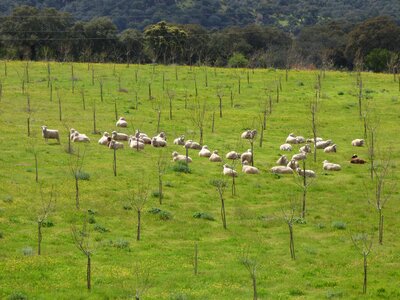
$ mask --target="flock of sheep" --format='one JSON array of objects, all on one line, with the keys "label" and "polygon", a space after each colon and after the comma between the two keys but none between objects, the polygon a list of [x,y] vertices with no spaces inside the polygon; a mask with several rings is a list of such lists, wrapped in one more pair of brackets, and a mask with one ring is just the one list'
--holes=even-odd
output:
[{"label": "flock of sheep", "polygon": [[[286,155],[281,155],[276,162],[277,166],[271,167],[271,172],[275,174],[292,174],[296,173],[301,176],[310,177],[316,177],[315,171],[303,169],[299,167],[299,162],[305,160],[312,151],[310,144],[314,145],[315,151],[322,148],[325,153],[335,153],[338,147],[330,140],[323,140],[322,138],[310,139],[306,139],[302,136],[296,136],[291,132],[286,139],[285,143],[280,146],[280,151],[293,151],[293,145],[305,144],[299,148],[299,153],[294,154],[289,161]],[[134,135],[128,135],[124,133],[120,133],[116,131],[112,131],[111,136],[108,132],[104,132],[98,143],[115,150],[124,148],[123,141],[128,141],[129,147],[138,151],[143,150],[146,144],[156,147],[167,147],[166,135],[163,131],[151,138],[137,129]],[[185,136],[182,135],[174,140],[174,145],[182,145],[186,150],[186,155],[179,154],[176,150],[172,154],[173,161],[182,161],[188,163],[192,163],[192,158],[188,156],[188,149],[200,150],[198,154],[201,157],[208,158],[210,162],[223,162],[223,158],[219,155],[218,150],[210,151],[207,145],[202,146],[198,143],[191,140],[185,141]],[[233,162],[233,165],[223,164],[223,175],[234,177],[238,175],[233,166],[235,161],[240,159],[242,166],[242,172],[248,174],[260,174],[259,169],[249,164],[253,164],[253,154],[250,148],[245,153],[239,153],[232,151],[228,152],[225,157]],[[42,126],[42,135],[45,140],[51,139],[55,139],[60,143],[60,139],[58,130],[48,129],[47,126]],[[80,133],[71,127],[69,139],[73,142],[91,142],[88,136]],[[323,169],[327,171],[341,171],[341,165],[323,160]],[[247,130],[241,134],[241,138],[253,141],[257,133],[257,130]],[[126,127],[129,125],[123,116],[116,123],[117,127]],[[364,160],[357,157],[357,155],[353,155],[350,163],[361,164],[365,164]],[[352,141],[352,146],[361,147],[364,145],[364,139],[356,139]]]}]

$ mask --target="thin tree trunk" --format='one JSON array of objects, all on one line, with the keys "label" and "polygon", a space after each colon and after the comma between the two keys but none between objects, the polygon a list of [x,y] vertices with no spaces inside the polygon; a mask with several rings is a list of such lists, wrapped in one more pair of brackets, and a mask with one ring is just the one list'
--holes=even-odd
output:
[{"label": "thin tree trunk", "polygon": [[113,151],[113,166],[114,176],[117,176],[117,162],[116,151],[116,147],[114,144]]},{"label": "thin tree trunk", "polygon": [[137,241],[141,240],[140,239],[141,227],[141,210],[137,210],[137,216],[138,220],[137,227]]},{"label": "thin tree trunk", "polygon": [[42,224],[42,222],[40,221],[38,221],[38,255],[41,255],[41,250],[42,234],[41,230]]},{"label": "thin tree trunk", "polygon": [[35,151],[34,155],[35,161],[35,178],[37,184],[38,182],[38,163],[37,154]]},{"label": "thin tree trunk", "polygon": [[219,115],[220,113],[220,118],[222,118],[222,96],[219,96],[219,113],[220,111]]},{"label": "thin tree trunk", "polygon": [[162,180],[162,176],[159,170],[159,201],[160,205],[162,205],[163,195],[163,189],[162,184],[163,186]]},{"label": "thin tree trunk", "polygon": [[90,254],[87,254],[87,288],[90,292],[91,288],[91,258]]},{"label": "thin tree trunk", "polygon": [[214,133],[215,129],[215,111],[213,111],[212,118],[212,133]]},{"label": "thin tree trunk", "polygon": [[93,102],[93,133],[95,134],[97,133],[96,126],[96,112],[95,99]]},{"label": "thin tree trunk", "polygon": [[29,138],[30,135],[30,117],[28,117],[27,120],[27,132]]},{"label": "thin tree trunk", "polygon": [[198,245],[199,244],[195,243],[194,254],[194,274],[197,275],[198,273]]},{"label": "thin tree trunk", "polygon": [[365,253],[363,254],[364,258],[364,271],[363,288],[363,294],[366,294],[367,288],[367,254]]},{"label": "thin tree trunk", "polygon": [[257,300],[258,298],[257,291],[257,287],[256,278],[255,274],[253,275],[252,276],[253,292],[253,300]]},{"label": "thin tree trunk", "polygon": [[290,240],[290,249],[291,257],[294,261],[295,259],[295,253],[294,244],[293,231],[293,227],[291,223],[289,223],[288,226],[289,226]]},{"label": "thin tree trunk", "polygon": [[76,172],[75,174],[75,180],[76,196],[76,208],[79,209],[79,180],[77,176],[79,175]]},{"label": "thin tree trunk", "polygon": [[223,223],[223,228],[226,229],[227,229],[226,220],[226,216],[225,211],[224,200],[222,196],[221,199],[221,215]]},{"label": "thin tree trunk", "polygon": [[382,246],[383,242],[383,233],[384,217],[382,212],[382,208],[380,208],[379,211],[379,242]]},{"label": "thin tree trunk", "polygon": [[235,196],[236,194],[235,178],[235,176],[232,176],[232,196]]},{"label": "thin tree trunk", "polygon": [[252,139],[250,140],[251,148],[251,165],[254,166],[254,140]]}]

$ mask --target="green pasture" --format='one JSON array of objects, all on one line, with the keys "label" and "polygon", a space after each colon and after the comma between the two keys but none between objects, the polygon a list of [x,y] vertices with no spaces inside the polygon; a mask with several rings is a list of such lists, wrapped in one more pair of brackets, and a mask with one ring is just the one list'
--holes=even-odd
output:
[{"label": "green pasture", "polygon": [[[368,160],[368,149],[351,147],[351,140],[364,137],[363,121],[359,118],[357,73],[289,70],[268,69],[228,69],[154,65],[73,64],[69,63],[41,62],[0,62],[1,95],[0,111],[0,299],[25,295],[30,299],[134,299],[136,289],[143,287],[144,278],[149,275],[149,286],[140,299],[253,299],[252,279],[240,260],[246,255],[257,262],[258,299],[393,299],[400,298],[400,242],[397,228],[399,219],[399,186],[392,188],[398,179],[400,102],[399,79],[387,74],[362,73],[363,91],[362,107],[372,125],[377,123],[377,162],[390,156],[391,164],[387,185],[391,197],[384,207],[384,245],[378,243],[378,214],[374,204],[374,186],[369,176],[370,165],[353,165],[348,162],[353,154]],[[339,146],[337,154],[318,151],[316,164],[309,156],[306,167],[317,171],[317,177],[308,190],[306,217],[294,225],[296,260],[291,260],[289,249],[289,230],[282,218],[282,210],[288,210],[290,199],[299,201],[302,193],[297,176],[278,176],[269,172],[282,152],[278,149],[290,132],[307,137],[312,137],[310,102],[315,99],[318,75],[321,81],[321,95],[318,105],[317,135],[332,140]],[[230,177],[224,196],[227,214],[227,230],[222,227],[219,196],[211,181],[222,178],[222,163],[212,163],[190,150],[193,161],[188,174],[174,171],[171,153],[175,150],[184,155],[184,148],[173,144],[173,139],[183,134],[188,139],[199,140],[199,131],[193,120],[195,102],[205,103],[204,144],[223,155],[232,150],[242,152],[250,148],[249,142],[239,137],[246,128],[259,130],[254,147],[255,166],[261,170],[259,175],[241,174],[241,166],[237,165],[236,196],[231,195]],[[125,149],[117,151],[117,177],[113,173],[113,151],[96,143],[102,135],[93,133],[93,105],[96,109],[96,128],[99,132],[115,130],[115,105],[119,116],[125,116],[130,126],[119,131],[132,135],[137,128],[151,136],[156,135],[158,111],[162,111],[159,128],[167,134],[168,147],[163,149],[146,146],[145,151],[137,152],[125,145]],[[89,209],[92,213],[89,226],[92,254],[92,291],[86,290],[86,259],[73,242],[71,226],[81,226]],[[55,209],[47,218],[54,225],[43,228],[42,255],[37,255],[37,219],[41,206],[40,185],[47,200],[52,184],[57,194]],[[367,295],[362,295],[363,257],[350,238],[364,230],[373,234],[372,253],[368,256],[369,272]],[[142,215],[142,241],[136,241],[136,212],[129,209],[128,198],[140,184],[149,188],[149,198]],[[80,181],[80,209],[75,208],[75,184],[70,165],[78,153],[84,156],[82,171],[90,175],[90,179]],[[91,138],[90,145],[73,144],[74,154],[67,154],[68,130],[72,127]],[[163,156],[168,163],[163,179],[164,200],[161,206],[156,195],[158,188],[157,160]],[[41,125],[61,131],[61,146],[52,140],[46,144],[41,135]],[[272,112],[268,113],[262,148],[259,143],[262,116],[271,96]],[[326,172],[321,168],[324,159],[341,164],[341,172]],[[170,213],[172,218],[166,221],[147,211],[157,207]],[[194,246],[198,244],[198,275],[193,272]],[[193,218],[196,212],[209,213],[215,221]],[[35,183],[35,150],[38,158],[39,183]],[[222,98],[222,118],[219,117],[219,94]],[[172,96],[172,120],[169,113],[169,96]],[[211,132],[213,112],[215,116],[215,133]],[[30,117],[30,138],[27,132],[27,118]],[[59,100],[62,108],[62,121],[59,120]],[[100,96],[100,81],[103,86],[103,102]],[[85,111],[82,102],[82,91],[85,98]]]}]

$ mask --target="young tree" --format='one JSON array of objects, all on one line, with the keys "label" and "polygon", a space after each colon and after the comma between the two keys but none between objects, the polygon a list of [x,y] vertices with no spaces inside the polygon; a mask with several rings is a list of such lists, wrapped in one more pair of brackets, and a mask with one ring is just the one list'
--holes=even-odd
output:
[{"label": "young tree", "polygon": [[135,279],[136,279],[134,290],[135,290],[135,300],[140,300],[141,298],[147,291],[151,286],[150,273],[148,267],[144,267],[144,266],[137,263],[134,268]]},{"label": "young tree", "polygon": [[245,267],[249,274],[252,281],[253,293],[253,300],[257,300],[258,299],[257,286],[257,279],[256,272],[259,265],[258,261],[254,258],[250,258],[248,253],[245,253],[240,259],[241,264]]},{"label": "young tree", "polygon": [[302,160],[302,170],[299,175],[295,177],[296,181],[296,184],[301,188],[302,192],[302,202],[301,217],[305,219],[306,211],[306,203],[308,191],[309,187],[314,183],[315,177],[309,177],[307,176],[306,167],[306,160]]},{"label": "young tree", "polygon": [[175,96],[175,92],[172,90],[167,89],[167,94],[169,101],[169,119],[172,120],[173,118],[173,105],[172,107],[173,100]]},{"label": "young tree", "polygon": [[282,208],[281,210],[282,212],[282,217],[284,221],[288,226],[289,232],[289,239],[290,243],[289,244],[291,259],[294,260],[296,259],[294,241],[293,227],[294,221],[294,215],[296,210],[296,206],[294,201],[293,198],[290,202],[289,211],[286,210]]},{"label": "young tree", "polygon": [[91,290],[91,259],[93,251],[93,250],[90,244],[90,232],[88,226],[88,222],[86,216],[85,216],[83,224],[81,229],[80,230],[75,227],[77,226],[72,226],[71,230],[72,232],[72,236],[75,246],[86,256],[87,260],[87,274],[86,278],[87,288],[89,290]]},{"label": "young tree", "polygon": [[224,229],[227,229],[226,216],[225,207],[225,203],[224,194],[227,184],[225,180],[221,179],[216,179],[212,181],[212,184],[216,189],[218,193],[221,203],[221,217]]},{"label": "young tree", "polygon": [[43,192],[42,187],[40,187],[41,203],[41,208],[39,212],[37,217],[38,231],[38,255],[41,255],[42,232],[42,230],[43,224],[46,220],[48,216],[53,210],[56,199],[55,195],[54,186],[52,186],[49,196],[48,200],[45,200],[45,197]]},{"label": "young tree", "polygon": [[317,149],[316,145],[317,141],[317,126],[318,120],[317,122],[318,103],[318,97],[316,93],[316,98],[312,101],[310,106],[311,116],[311,123],[313,135],[314,151],[314,163],[316,162],[317,158]]},{"label": "young tree", "polygon": [[351,235],[351,239],[355,247],[358,251],[360,251],[363,256],[363,294],[366,294],[367,290],[367,283],[368,267],[368,263],[367,259],[370,253],[371,253],[373,242],[373,235],[369,234],[364,231],[356,235]]},{"label": "young tree", "polygon": [[204,101],[201,103],[199,99],[197,97],[195,100],[192,117],[192,120],[194,124],[199,130],[199,142],[201,146],[203,144],[204,132],[204,127],[206,111],[206,102]]},{"label": "young tree", "polygon": [[85,154],[85,149],[82,155],[80,153],[79,148],[78,151],[75,157],[71,156],[70,157],[69,165],[71,173],[74,179],[75,185],[75,201],[76,207],[78,210],[80,205],[79,194],[80,190],[79,189],[79,183],[81,176],[81,172],[84,160]]},{"label": "young tree", "polygon": [[138,184],[138,186],[136,190],[132,190],[129,195],[128,198],[131,205],[135,210],[137,213],[137,234],[136,238],[138,242],[139,241],[141,236],[141,214],[148,199],[148,187],[143,185],[144,184]]},{"label": "young tree", "polygon": [[159,198],[159,202],[161,206],[163,198],[164,197],[163,190],[163,176],[165,172],[167,165],[167,160],[164,152],[161,151],[157,161],[158,181],[159,192],[158,190]]}]

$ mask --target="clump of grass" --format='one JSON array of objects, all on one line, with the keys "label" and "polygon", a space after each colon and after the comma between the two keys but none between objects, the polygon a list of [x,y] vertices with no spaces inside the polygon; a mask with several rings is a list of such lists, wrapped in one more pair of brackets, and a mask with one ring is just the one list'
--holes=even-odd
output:
[{"label": "clump of grass", "polygon": [[33,248],[29,246],[25,246],[27,247],[22,248],[22,254],[25,256],[32,256],[33,254]]},{"label": "clump of grass", "polygon": [[344,95],[344,92],[343,91],[339,91],[337,94],[341,96],[342,95]]},{"label": "clump of grass", "polygon": [[341,298],[343,296],[343,292],[339,290],[329,290],[328,292],[327,290],[326,298],[330,299],[335,298]]},{"label": "clump of grass", "polygon": [[168,220],[172,219],[172,214],[170,212],[162,210],[158,208],[151,208],[148,212],[155,215],[158,215],[161,220]]},{"label": "clump of grass", "polygon": [[335,221],[332,223],[332,227],[339,230],[345,230],[346,228],[346,223],[342,221]]},{"label": "clump of grass", "polygon": [[300,86],[304,86],[304,83],[302,82],[298,82],[297,85]]},{"label": "clump of grass", "polygon": [[0,238],[1,240],[4,236],[3,237],[3,232],[0,231]]},{"label": "clump of grass", "polygon": [[113,246],[120,249],[124,249],[129,247],[129,243],[128,241],[121,238],[119,239],[118,239],[114,242],[112,242]]},{"label": "clump of grass", "polygon": [[88,209],[88,213],[89,215],[93,215],[97,214],[97,211],[92,209]]},{"label": "clump of grass", "polygon": [[28,299],[27,295],[21,292],[15,292],[13,293],[6,299],[11,300],[26,300]]},{"label": "clump of grass", "polygon": [[181,293],[177,293],[179,294],[175,294],[170,296],[170,300],[187,300],[188,298],[185,294]]},{"label": "clump of grass", "polygon": [[296,289],[291,289],[289,290],[289,294],[292,296],[300,296],[305,295],[305,293],[299,289],[298,289],[294,288]]},{"label": "clump of grass", "polygon": [[203,219],[207,220],[214,221],[215,219],[212,215],[206,212],[196,212],[193,214],[193,218]]},{"label": "clump of grass", "polygon": [[326,227],[324,223],[319,223],[315,226],[319,229],[322,229]]},{"label": "clump of grass", "polygon": [[129,204],[124,204],[123,207],[124,210],[132,210],[133,209],[131,205]]},{"label": "clump of grass", "polygon": [[185,173],[191,173],[191,171],[187,163],[183,161],[178,161],[174,166],[173,164],[172,170],[176,172]]},{"label": "clump of grass", "polygon": [[54,224],[51,220],[47,220],[47,219],[43,221],[42,224],[43,227],[53,227],[54,225]]},{"label": "clump of grass", "polygon": [[294,217],[293,219],[294,223],[299,224],[305,224],[307,223],[305,219],[300,217]]},{"label": "clump of grass", "polygon": [[90,215],[88,219],[88,223],[91,224],[95,224],[96,222],[96,220],[94,216],[92,215]]},{"label": "clump of grass", "polygon": [[153,191],[151,195],[152,195],[152,197],[158,198],[160,195],[159,191]]},{"label": "clump of grass", "polygon": [[109,232],[109,229],[104,226],[100,225],[101,224],[97,224],[94,226],[94,230],[99,232],[102,233]]},{"label": "clump of grass", "polygon": [[173,187],[173,184],[171,182],[167,181],[168,182],[165,182],[164,186],[169,187]]},{"label": "clump of grass", "polygon": [[13,201],[13,196],[11,195],[6,195],[3,197],[3,201],[6,203],[12,203]]},{"label": "clump of grass", "polygon": [[76,174],[77,178],[80,180],[84,180],[88,181],[90,178],[90,174],[86,172],[82,171],[78,171]]}]

